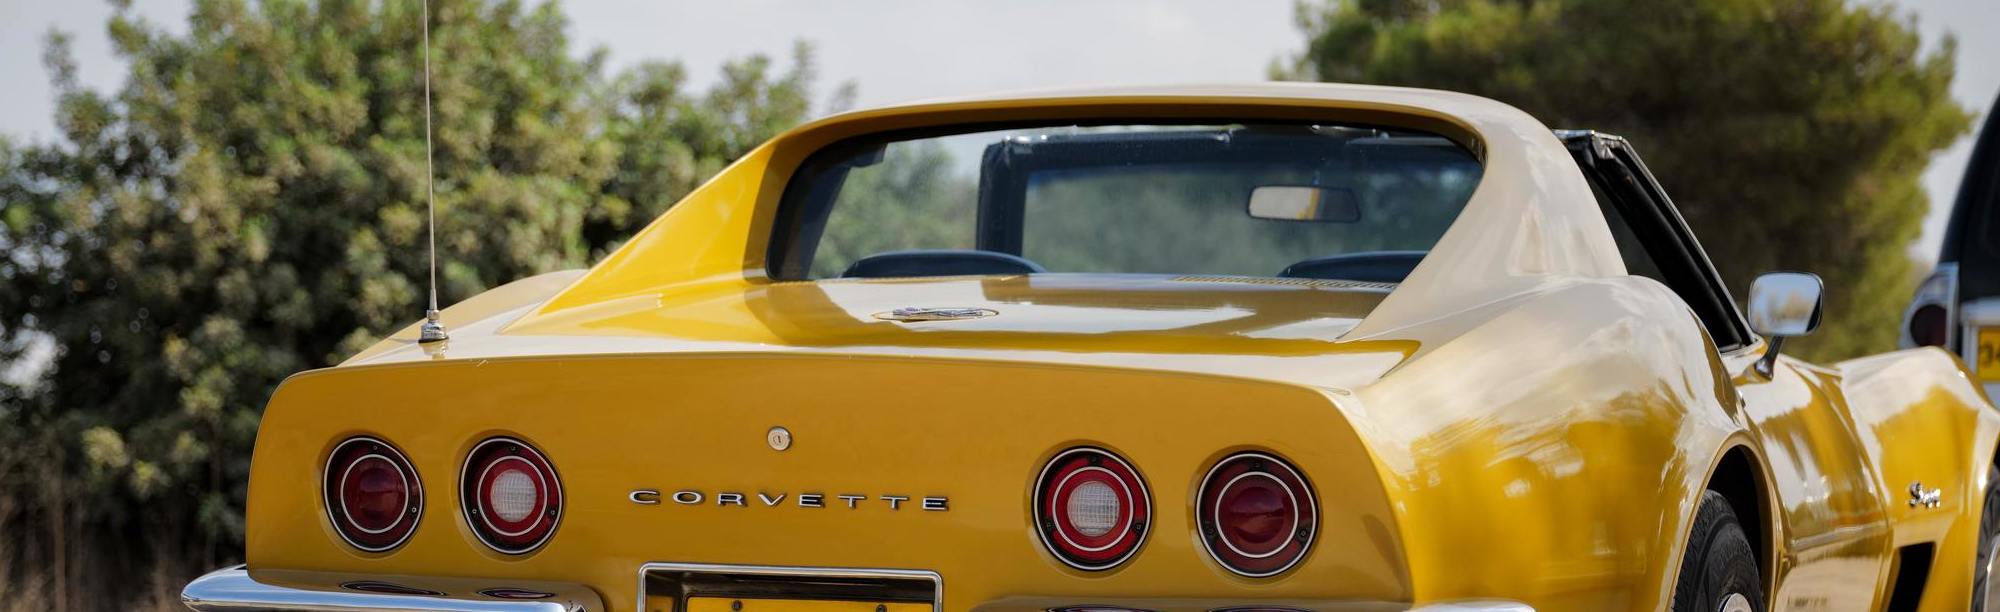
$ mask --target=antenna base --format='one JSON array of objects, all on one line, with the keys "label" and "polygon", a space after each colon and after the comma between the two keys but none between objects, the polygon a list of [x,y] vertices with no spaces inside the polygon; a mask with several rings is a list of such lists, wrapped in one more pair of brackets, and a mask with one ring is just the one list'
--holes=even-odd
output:
[{"label": "antenna base", "polygon": [[426,319],[420,327],[419,343],[427,343],[443,341],[449,339],[448,335],[437,310],[426,310]]}]

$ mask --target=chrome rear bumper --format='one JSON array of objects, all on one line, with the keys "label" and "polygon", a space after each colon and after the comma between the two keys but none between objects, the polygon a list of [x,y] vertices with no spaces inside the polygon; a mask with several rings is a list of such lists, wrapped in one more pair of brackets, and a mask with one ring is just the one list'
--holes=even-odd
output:
[{"label": "chrome rear bumper", "polygon": [[[539,582],[505,581],[508,586],[496,587],[489,581],[386,576],[373,577],[279,570],[250,571],[241,566],[213,571],[190,583],[183,591],[182,602],[198,612],[261,612],[265,611],[342,612],[390,611],[413,612],[599,612],[606,610],[596,592],[580,585]],[[1410,609],[1414,612],[1534,612],[1534,608],[1514,602],[1491,600],[1427,604]],[[383,592],[391,586],[404,592]],[[1037,605],[1028,608],[1049,610],[1048,606]],[[1021,608],[1002,604],[997,609]],[[1380,609],[1378,604],[1365,607]]]},{"label": "chrome rear bumper", "polygon": [[284,571],[252,572],[241,566],[214,571],[197,579],[184,588],[181,602],[199,612],[251,612],[274,611],[335,612],[375,611],[436,612],[597,612],[605,609],[595,591],[576,585],[510,581],[503,585],[458,579],[436,580],[389,577],[380,580],[351,576],[336,578],[321,573]]}]

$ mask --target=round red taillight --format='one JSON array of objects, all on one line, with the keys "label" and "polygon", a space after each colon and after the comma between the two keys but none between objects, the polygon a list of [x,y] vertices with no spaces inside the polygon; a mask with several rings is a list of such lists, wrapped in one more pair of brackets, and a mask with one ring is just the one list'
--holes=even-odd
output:
[{"label": "round red taillight", "polygon": [[538,450],[515,438],[497,437],[480,442],[470,453],[461,476],[461,504],[467,521],[482,542],[497,551],[508,554],[523,554],[537,549],[552,536],[560,518],[563,500],[560,482],[551,464]]},{"label": "round red taillight", "polygon": [[398,547],[413,534],[422,512],[423,492],[416,471],[400,452],[385,442],[374,437],[358,436],[343,441],[333,448],[326,463],[323,479],[323,503],[336,532],[349,544],[364,551],[380,552]]},{"label": "round red taillight", "polygon": [[1144,540],[1150,516],[1150,497],[1142,478],[1127,462],[1101,449],[1080,446],[1060,453],[1047,464],[1037,481],[1034,504],[1037,529],[1043,543],[1059,559],[1074,568],[1093,571],[1111,568],[1131,557]]},{"label": "round red taillight", "polygon": [[1294,566],[1309,551],[1316,533],[1317,507],[1311,487],[1297,470],[1274,456],[1260,453],[1238,453],[1219,462],[1205,477],[1196,498],[1202,542],[1211,555],[1225,567],[1243,576],[1260,577],[1276,575]]}]

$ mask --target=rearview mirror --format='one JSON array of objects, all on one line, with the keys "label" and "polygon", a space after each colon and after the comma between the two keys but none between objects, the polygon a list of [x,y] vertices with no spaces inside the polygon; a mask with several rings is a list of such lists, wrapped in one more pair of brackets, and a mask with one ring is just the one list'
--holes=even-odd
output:
[{"label": "rearview mirror", "polygon": [[1785,338],[1808,335],[1817,328],[1821,320],[1823,283],[1819,277],[1809,273],[1787,272],[1766,273],[1757,278],[1752,287],[1749,300],[1749,323],[1754,333],[1771,338],[1766,354],[1754,364],[1759,374],[1770,376],[1780,347]]},{"label": "rearview mirror", "polygon": [[1253,189],[1248,205],[1248,214],[1256,219],[1345,223],[1354,223],[1361,219],[1360,209],[1352,190],[1346,189],[1305,186],[1261,186]]}]

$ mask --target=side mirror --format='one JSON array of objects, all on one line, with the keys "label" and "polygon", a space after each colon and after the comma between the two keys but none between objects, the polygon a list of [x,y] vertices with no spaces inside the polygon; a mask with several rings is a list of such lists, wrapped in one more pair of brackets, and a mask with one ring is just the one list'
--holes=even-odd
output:
[{"label": "side mirror", "polygon": [[1771,373],[1784,338],[1808,335],[1818,327],[1822,317],[1823,283],[1815,274],[1794,272],[1776,272],[1764,274],[1757,278],[1752,287],[1749,300],[1749,323],[1755,333],[1769,338],[1771,346],[1756,365],[1758,372],[1768,377]]}]

